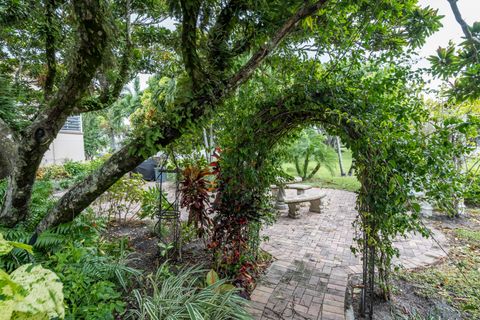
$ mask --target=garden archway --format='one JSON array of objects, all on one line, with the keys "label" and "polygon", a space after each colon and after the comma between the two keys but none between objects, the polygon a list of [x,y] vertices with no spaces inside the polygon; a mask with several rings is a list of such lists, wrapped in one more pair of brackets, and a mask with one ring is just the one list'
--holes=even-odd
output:
[{"label": "garden archway", "polygon": [[[213,240],[214,247],[222,252],[223,263],[238,268],[243,267],[250,249],[258,247],[258,231],[262,222],[268,215],[268,200],[263,195],[270,184],[274,183],[278,173],[275,169],[276,155],[275,146],[294,131],[305,125],[320,124],[332,134],[339,135],[352,151],[355,162],[357,176],[361,184],[356,203],[358,214],[355,224],[359,232],[356,238],[357,246],[354,252],[361,252],[363,256],[364,296],[367,303],[364,310],[371,314],[374,288],[375,271],[385,298],[389,297],[389,275],[392,259],[397,253],[392,243],[396,236],[415,230],[427,235],[427,230],[419,221],[419,206],[410,191],[419,187],[422,183],[418,178],[425,169],[426,164],[412,164],[413,159],[420,159],[426,155],[421,133],[412,125],[421,120],[422,111],[417,102],[404,103],[409,91],[405,80],[400,78],[394,90],[388,87],[380,94],[372,92],[377,88],[372,87],[360,98],[358,90],[352,91],[340,86],[316,86],[308,90],[303,86],[292,86],[276,99],[260,102],[257,110],[238,123],[230,145],[224,149],[220,163],[219,193],[215,206],[218,213]],[[378,81],[392,82],[392,78],[384,72],[378,72]]]}]

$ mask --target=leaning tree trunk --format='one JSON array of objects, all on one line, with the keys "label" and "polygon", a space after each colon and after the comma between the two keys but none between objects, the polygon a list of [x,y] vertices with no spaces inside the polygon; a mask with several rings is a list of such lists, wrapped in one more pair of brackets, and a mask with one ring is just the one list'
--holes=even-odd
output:
[{"label": "leaning tree trunk", "polygon": [[136,153],[131,155],[130,149],[136,147],[133,145],[138,145],[139,141],[135,141],[123,147],[109,158],[104,165],[77,184],[61,197],[55,206],[36,227],[36,232],[40,233],[50,227],[73,220],[77,216],[105,191],[125,174],[133,169],[144,160],[144,157]]},{"label": "leaning tree trunk", "polygon": [[[50,97],[50,88],[45,88],[46,98],[46,106],[42,108],[30,125],[21,132],[14,132],[17,151],[12,162],[12,169],[8,181],[8,187],[0,213],[0,223],[5,226],[11,227],[24,220],[28,215],[28,208],[36,172],[45,153],[68,117],[84,96],[98,68],[102,62],[103,54],[107,46],[107,28],[104,22],[104,9],[98,0],[78,0],[73,2],[73,10],[78,21],[78,30],[79,42],[72,54],[72,61],[69,65],[69,70],[54,96]],[[0,127],[8,127],[5,122],[0,121]],[[52,77],[52,71],[50,67],[48,74]]]}]

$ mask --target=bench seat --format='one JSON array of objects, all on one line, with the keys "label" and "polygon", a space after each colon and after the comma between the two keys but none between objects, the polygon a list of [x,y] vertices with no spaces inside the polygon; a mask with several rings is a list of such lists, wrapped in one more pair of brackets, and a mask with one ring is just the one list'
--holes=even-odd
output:
[{"label": "bench seat", "polygon": [[288,216],[292,218],[300,218],[299,209],[299,204],[306,202],[310,202],[310,206],[309,211],[312,212],[320,213],[321,211],[320,207],[322,199],[327,196],[324,194],[317,195],[311,195],[292,198],[285,198],[283,203],[287,204],[289,209]]},{"label": "bench seat", "polygon": [[286,189],[296,189],[297,191],[297,195],[301,195],[305,194],[305,191],[310,189],[313,187],[308,185],[303,184],[299,184],[295,183],[293,184],[288,184],[286,185]]}]

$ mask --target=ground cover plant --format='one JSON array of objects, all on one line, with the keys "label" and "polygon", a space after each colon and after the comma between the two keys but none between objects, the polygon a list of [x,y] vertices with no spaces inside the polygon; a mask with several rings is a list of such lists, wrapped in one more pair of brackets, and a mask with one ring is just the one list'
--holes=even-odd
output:
[{"label": "ground cover plant", "polygon": [[181,269],[174,274],[170,272],[167,265],[162,265],[155,274],[148,277],[146,287],[143,291],[134,290],[137,308],[130,311],[130,318],[135,319],[212,319],[251,319],[250,315],[245,311],[246,301],[236,294],[237,290],[231,285],[227,285],[224,280],[219,280],[213,269],[209,272],[196,268]]},{"label": "ground cover plant", "polygon": [[443,300],[460,310],[462,315],[466,319],[470,318],[472,319],[480,317],[480,293],[476,284],[480,279],[480,254],[479,250],[480,238],[480,226],[477,211],[471,210],[468,219],[470,221],[468,226],[455,226],[446,230],[453,246],[449,253],[449,258],[437,265],[412,272],[400,272],[399,278],[415,285],[414,291],[421,296]]}]

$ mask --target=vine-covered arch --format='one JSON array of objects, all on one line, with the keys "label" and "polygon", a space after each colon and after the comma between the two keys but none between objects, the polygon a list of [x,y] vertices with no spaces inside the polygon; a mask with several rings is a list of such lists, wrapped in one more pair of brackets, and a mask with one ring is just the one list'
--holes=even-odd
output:
[{"label": "vine-covered arch", "polygon": [[269,185],[276,182],[281,173],[278,169],[278,144],[284,143],[293,132],[306,125],[319,124],[332,134],[339,135],[352,151],[357,176],[362,186],[357,193],[356,246],[353,251],[362,253],[364,258],[364,289],[372,296],[375,270],[385,298],[389,297],[389,274],[392,258],[399,253],[393,246],[393,239],[410,231],[417,231],[427,235],[428,231],[422,225],[419,218],[420,207],[411,191],[427,188],[426,180],[430,183],[439,173],[429,167],[433,155],[432,150],[441,139],[433,135],[427,136],[421,126],[428,118],[420,99],[414,94],[412,84],[405,73],[398,73],[398,67],[372,67],[368,70],[364,69],[349,73],[349,79],[338,79],[334,81],[318,81],[311,85],[293,85],[271,99],[257,102],[253,112],[234,122],[236,127],[230,128],[230,138],[224,146],[220,163],[219,186],[215,208],[218,213],[212,245],[221,251],[222,262],[237,267],[242,266],[247,252],[255,251],[258,246],[256,234],[262,222],[269,219],[269,203],[266,195]]}]

